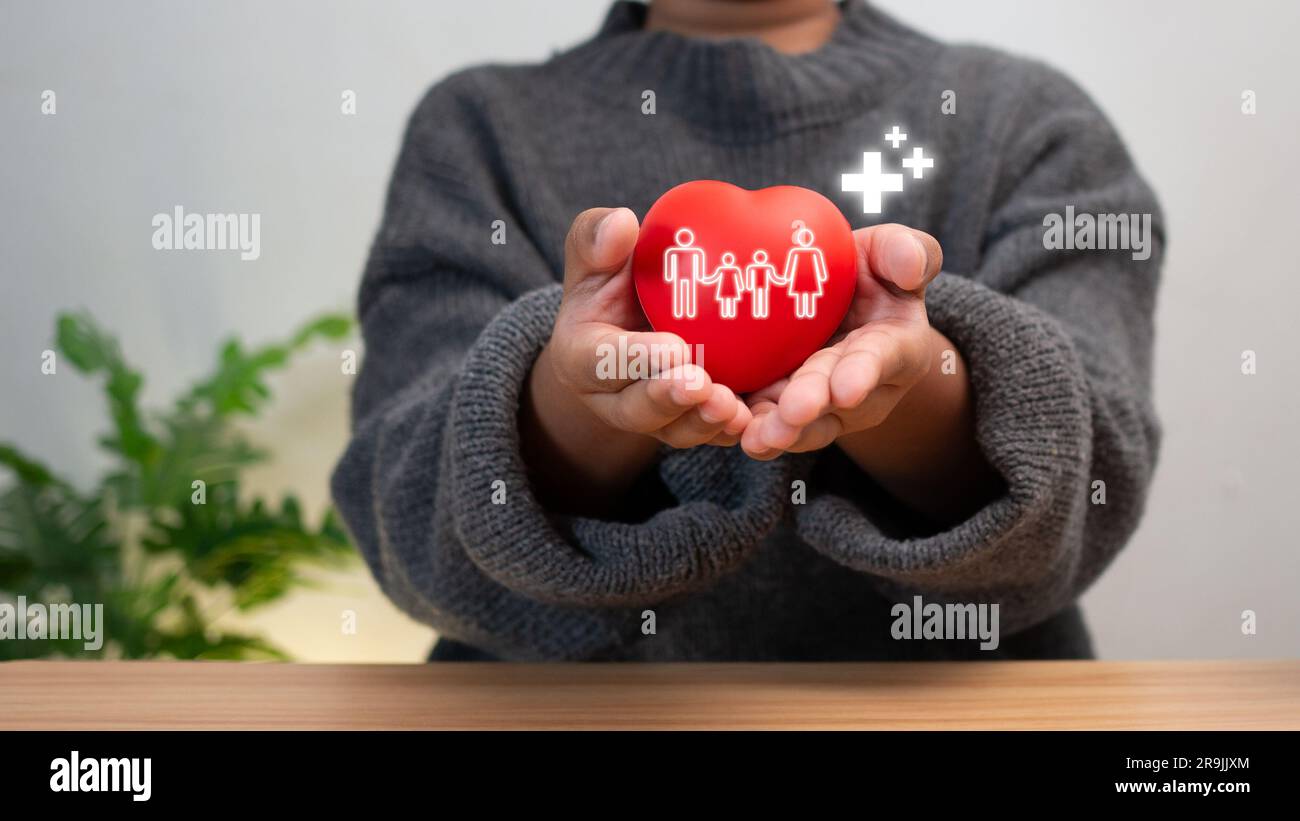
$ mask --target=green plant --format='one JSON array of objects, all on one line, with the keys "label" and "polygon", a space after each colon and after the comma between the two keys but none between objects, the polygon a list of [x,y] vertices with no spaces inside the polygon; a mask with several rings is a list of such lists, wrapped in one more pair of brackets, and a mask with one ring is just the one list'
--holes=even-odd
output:
[{"label": "green plant", "polygon": [[240,471],[266,458],[235,429],[237,417],[255,415],[271,395],[264,378],[316,339],[340,339],[352,330],[348,317],[329,315],[305,325],[285,343],[247,350],[235,339],[222,346],[215,370],[160,412],[148,413],[138,406],[143,377],[126,363],[116,339],[98,327],[90,315],[60,315],[55,344],[63,359],[82,374],[103,379],[112,432],[98,440],[113,465],[96,487],[83,492],[7,443],[0,443],[0,463],[14,479],[0,494],[0,598],[25,596],[29,601],[103,603],[105,648],[91,653],[80,640],[0,641],[0,660],[48,655],[246,659],[287,657],[261,636],[217,631],[204,607],[214,601],[249,611],[309,582],[304,570],[312,566],[337,567],[355,555],[332,510],[315,527],[304,522],[297,499],[287,495],[277,506],[240,492]]}]

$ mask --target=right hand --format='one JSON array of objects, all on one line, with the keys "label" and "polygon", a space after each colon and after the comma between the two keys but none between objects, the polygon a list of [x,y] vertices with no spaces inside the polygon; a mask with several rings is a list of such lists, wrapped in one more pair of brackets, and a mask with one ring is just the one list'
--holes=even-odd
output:
[{"label": "right hand", "polygon": [[[605,431],[595,430],[576,446],[604,452],[603,434],[617,432],[651,438],[679,449],[703,445],[734,446],[752,417],[749,409],[728,387],[713,383],[704,368],[690,362],[690,348],[678,335],[649,330],[635,295],[630,262],[639,231],[637,217],[627,208],[597,208],[581,212],[574,221],[565,242],[564,294],[551,337],[534,366],[533,400],[540,415],[548,399],[536,394],[557,389],[578,402]],[[658,354],[651,358],[661,367],[652,378],[630,379],[600,373],[598,366],[611,352],[635,351],[638,344]],[[572,436],[581,436],[583,431],[568,424]]]}]

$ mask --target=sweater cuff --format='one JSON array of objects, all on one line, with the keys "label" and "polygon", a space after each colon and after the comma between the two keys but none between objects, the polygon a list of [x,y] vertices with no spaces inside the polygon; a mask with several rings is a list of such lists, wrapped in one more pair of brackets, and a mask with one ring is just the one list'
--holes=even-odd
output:
[{"label": "sweater cuff", "polygon": [[[966,360],[974,393],[977,441],[990,464],[1005,480],[1006,492],[962,523],[939,534],[886,533],[846,496],[833,492],[814,496],[797,514],[799,534],[811,545],[842,564],[898,584],[891,593],[926,589],[936,593],[1004,594],[1008,576],[998,549],[1031,522],[1043,527],[1036,532],[1064,534],[1082,519],[1074,515],[1084,499],[1085,474],[1091,458],[1091,420],[1086,379],[1074,347],[1059,322],[1028,304],[957,275],[943,273],[927,291],[926,305],[931,324],[953,341]],[[1042,544],[1039,568],[1027,572],[1050,574],[1052,544]],[[1077,492],[1074,503],[1060,497]],[[1022,577],[1024,587],[1034,583]]]},{"label": "sweater cuff", "polygon": [[521,455],[518,416],[521,392],[533,364],[550,335],[562,294],[557,284],[533,291],[511,304],[488,325],[469,352],[452,399],[448,440],[452,449],[452,482],[460,502],[454,514],[456,527],[470,559],[487,575],[509,589],[543,602],[587,606],[639,606],[702,587],[737,566],[780,520],[789,488],[788,465],[782,460],[760,463],[748,459],[736,448],[700,447],[666,453],[659,466],[660,477],[676,503],[638,524],[550,514],[535,499]]}]

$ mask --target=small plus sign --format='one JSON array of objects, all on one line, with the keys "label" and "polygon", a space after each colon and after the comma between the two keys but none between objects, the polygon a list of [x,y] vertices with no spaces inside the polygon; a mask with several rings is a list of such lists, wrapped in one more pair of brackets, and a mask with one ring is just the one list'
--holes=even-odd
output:
[{"label": "small plus sign", "polygon": [[921,179],[923,175],[923,169],[934,167],[934,159],[923,156],[923,147],[914,147],[912,157],[903,159],[901,164],[905,168],[912,168],[913,179]]},{"label": "small plus sign", "polygon": [[885,140],[891,142],[893,149],[898,150],[900,142],[908,140],[908,134],[901,132],[899,126],[894,125],[891,133],[885,135]]},{"label": "small plus sign", "polygon": [[842,192],[861,192],[863,196],[863,213],[878,214],[882,212],[882,193],[903,191],[903,178],[901,174],[893,173],[882,173],[882,154],[878,152],[863,152],[863,172],[842,174]]}]

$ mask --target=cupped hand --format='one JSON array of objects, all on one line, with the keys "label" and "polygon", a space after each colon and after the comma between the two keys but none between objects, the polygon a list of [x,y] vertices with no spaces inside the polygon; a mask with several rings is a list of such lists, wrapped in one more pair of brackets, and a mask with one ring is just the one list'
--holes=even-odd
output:
[{"label": "cupped hand", "polygon": [[857,279],[855,297],[840,327],[828,346],[814,353],[793,374],[745,397],[754,417],[744,429],[740,445],[756,459],[772,459],[784,452],[803,452],[827,447],[841,436],[877,426],[886,419],[906,393],[926,376],[933,360],[932,346],[937,336],[929,324],[924,301],[926,287],[942,269],[942,250],[931,235],[893,223],[854,231],[857,253]]},{"label": "cupped hand", "polygon": [[[650,331],[636,299],[631,270],[631,257],[639,231],[637,217],[627,208],[595,208],[578,214],[566,238],[564,293],[551,338],[536,363],[533,390],[559,390],[585,407],[598,421],[613,430],[648,436],[680,449],[700,445],[734,446],[751,420],[750,409],[727,387],[714,383],[702,367],[691,362],[689,346],[677,335]],[[616,360],[628,354],[645,353],[642,362],[650,366],[649,379]],[[591,438],[582,445],[600,447],[600,438]]]}]

